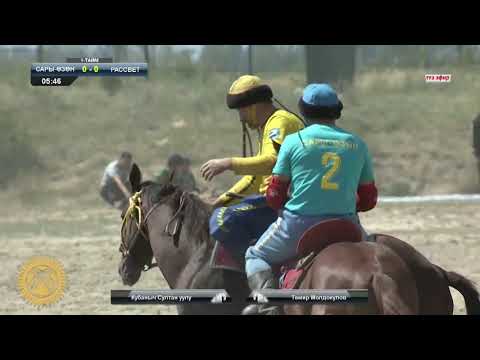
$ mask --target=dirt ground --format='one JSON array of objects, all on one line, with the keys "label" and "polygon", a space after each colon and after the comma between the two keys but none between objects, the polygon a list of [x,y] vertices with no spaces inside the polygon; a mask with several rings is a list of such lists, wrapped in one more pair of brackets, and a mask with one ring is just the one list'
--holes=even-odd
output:
[{"label": "dirt ground", "polygon": [[[120,253],[118,252],[120,224],[119,214],[115,210],[99,208],[87,212],[75,211],[43,213],[32,209],[24,214],[0,217],[0,260],[4,268],[0,275],[0,314],[176,314],[175,306],[155,305],[127,306],[110,304],[110,289],[128,289],[121,282],[117,269]],[[447,269],[457,271],[480,284],[480,214],[478,203],[450,203],[446,204],[381,204],[374,210],[361,216],[363,224],[369,232],[387,233],[398,237],[413,245],[429,259]],[[64,264],[67,275],[67,287],[63,299],[57,304],[39,310],[24,301],[19,295],[16,282],[20,265],[33,255],[45,255],[55,257]],[[166,284],[158,270],[153,269],[143,275],[134,288],[143,289],[165,288]],[[457,291],[452,289],[455,306],[455,314],[465,314],[465,305],[462,297]]]}]

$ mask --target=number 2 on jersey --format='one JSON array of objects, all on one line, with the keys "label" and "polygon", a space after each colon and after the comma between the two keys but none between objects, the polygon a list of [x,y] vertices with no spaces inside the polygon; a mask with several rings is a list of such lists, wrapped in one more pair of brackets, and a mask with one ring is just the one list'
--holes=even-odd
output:
[{"label": "number 2 on jersey", "polygon": [[321,188],[327,190],[339,190],[339,183],[330,182],[330,180],[338,170],[341,164],[341,159],[339,155],[335,153],[329,152],[325,152],[322,157],[322,165],[326,167],[330,160],[332,160],[332,166],[325,174],[322,178],[321,183]]}]

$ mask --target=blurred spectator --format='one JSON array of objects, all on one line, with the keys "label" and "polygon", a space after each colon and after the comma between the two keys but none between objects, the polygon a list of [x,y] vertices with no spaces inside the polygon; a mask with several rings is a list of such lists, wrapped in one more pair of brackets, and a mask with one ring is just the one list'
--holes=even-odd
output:
[{"label": "blurred spectator", "polygon": [[169,167],[164,169],[154,178],[154,181],[160,184],[167,184],[173,172],[174,174],[172,181],[173,185],[177,186],[184,191],[199,191],[196,186],[196,182],[194,176],[191,171],[190,166],[190,159],[189,159],[178,154],[172,154],[168,159],[167,166]]},{"label": "blurred spectator", "polygon": [[183,172],[184,176],[184,184],[183,186],[187,189],[192,189],[190,190],[185,190],[188,191],[195,191],[199,192],[200,191],[197,187],[195,178],[191,170],[191,162],[189,158],[184,158],[184,163],[181,168]]},{"label": "blurred spectator", "polygon": [[131,195],[131,185],[129,181],[129,176],[132,166],[132,154],[128,152],[122,152],[119,158],[109,163],[105,169],[101,183],[100,194],[103,199],[109,204],[117,209],[121,209],[128,204],[128,200]]}]

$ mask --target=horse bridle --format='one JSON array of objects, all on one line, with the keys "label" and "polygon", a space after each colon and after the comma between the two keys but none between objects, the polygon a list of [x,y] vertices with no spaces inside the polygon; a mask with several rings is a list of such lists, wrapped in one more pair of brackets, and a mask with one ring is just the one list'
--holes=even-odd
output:
[{"label": "horse bridle", "polygon": [[[145,227],[148,231],[148,225],[147,220],[156,208],[164,202],[158,202],[151,207],[142,221],[142,215],[143,209],[141,199],[142,190],[129,197],[129,206],[126,211],[122,222],[121,235],[121,244],[119,250],[122,254],[123,257],[130,255],[130,250],[135,244],[139,232],[147,241],[150,241],[149,237],[144,230]],[[176,211],[166,225],[164,231],[168,235],[173,238],[174,246],[178,248],[180,235],[183,223],[186,198],[186,192],[182,192],[179,203],[179,206]],[[126,221],[128,217],[134,218],[137,226],[137,231],[134,235],[134,241],[129,246],[124,242],[123,231]],[[153,267],[158,266],[156,263],[145,264],[144,271],[147,271]],[[138,212],[138,222],[134,215],[135,210]],[[171,232],[170,229],[173,223],[173,229]]]},{"label": "horse bridle", "polygon": [[[179,202],[179,206],[174,214],[171,219],[167,223],[164,232],[173,238],[174,246],[178,248],[179,242],[179,238],[183,223],[184,215],[184,211],[186,199],[186,192],[182,192]],[[170,226],[173,222],[173,231],[170,231]]]}]

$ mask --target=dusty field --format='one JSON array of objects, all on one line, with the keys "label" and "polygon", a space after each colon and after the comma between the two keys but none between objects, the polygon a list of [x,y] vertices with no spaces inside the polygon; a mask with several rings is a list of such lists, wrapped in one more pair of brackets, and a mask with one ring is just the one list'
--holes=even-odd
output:
[{"label": "dusty field", "polygon": [[[128,288],[123,286],[117,273],[119,237],[119,214],[109,209],[93,209],[86,213],[77,211],[44,213],[32,210],[20,216],[16,215],[0,217],[0,244],[0,259],[3,270],[0,274],[0,314],[176,314],[176,307],[156,305],[130,306],[110,305],[110,290]],[[376,210],[361,216],[367,231],[388,233],[401,238],[413,245],[430,259],[447,269],[457,271],[480,283],[480,214],[478,203],[462,204],[423,204],[419,205],[405,204],[381,204]],[[58,304],[38,310],[29,305],[19,296],[16,286],[17,274],[21,263],[34,255],[44,255],[53,256],[63,262],[67,273],[68,285],[64,297]],[[143,275],[135,287],[143,289],[167,287],[158,269],[153,269]],[[459,293],[452,289],[456,314],[465,314],[464,300]]]}]

